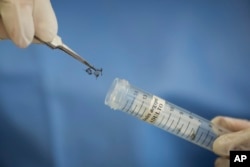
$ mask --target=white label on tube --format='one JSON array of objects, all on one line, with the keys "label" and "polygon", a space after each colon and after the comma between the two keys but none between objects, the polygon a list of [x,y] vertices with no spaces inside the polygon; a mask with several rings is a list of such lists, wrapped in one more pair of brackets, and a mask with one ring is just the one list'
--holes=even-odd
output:
[{"label": "white label on tube", "polygon": [[155,122],[164,108],[165,104],[165,100],[162,99],[156,96],[153,96],[152,100],[148,109],[146,112],[144,112],[141,118],[143,120],[152,124],[155,123]]}]

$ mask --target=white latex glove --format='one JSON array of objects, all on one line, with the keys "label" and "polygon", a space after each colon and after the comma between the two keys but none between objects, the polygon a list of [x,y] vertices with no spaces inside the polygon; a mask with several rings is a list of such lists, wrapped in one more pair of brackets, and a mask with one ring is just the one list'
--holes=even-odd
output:
[{"label": "white latex glove", "polygon": [[56,36],[58,28],[57,21],[55,14],[51,5],[50,0],[0,0],[0,39],[11,39],[18,47],[24,48],[28,46],[32,42],[35,35],[44,41],[49,42]]},{"label": "white latex glove", "polygon": [[218,167],[229,167],[229,156],[230,150],[250,150],[250,121],[240,119],[225,117],[216,117],[211,121],[215,124],[231,131],[231,133],[229,133],[222,135],[216,139],[213,145],[213,151],[217,154],[221,156],[215,162],[215,166]]}]

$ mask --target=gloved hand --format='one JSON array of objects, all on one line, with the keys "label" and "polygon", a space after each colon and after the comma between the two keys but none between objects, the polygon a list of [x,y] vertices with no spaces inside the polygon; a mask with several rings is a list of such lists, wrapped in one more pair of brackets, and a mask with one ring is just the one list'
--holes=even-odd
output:
[{"label": "gloved hand", "polygon": [[58,28],[57,21],[55,14],[51,5],[50,0],[0,0],[0,39],[11,39],[18,47],[24,48],[28,46],[32,42],[35,35],[41,39],[46,42],[50,42],[56,36]]},{"label": "gloved hand", "polygon": [[222,135],[216,139],[213,145],[213,151],[217,154],[221,156],[215,162],[215,166],[218,167],[229,167],[229,156],[230,150],[250,150],[250,121],[240,119],[225,117],[215,117],[212,121],[213,124],[223,127],[228,130],[232,132]]}]

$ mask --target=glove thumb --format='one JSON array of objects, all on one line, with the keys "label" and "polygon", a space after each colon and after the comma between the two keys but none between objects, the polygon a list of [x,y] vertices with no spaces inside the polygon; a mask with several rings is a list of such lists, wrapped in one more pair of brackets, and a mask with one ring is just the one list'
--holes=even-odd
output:
[{"label": "glove thumb", "polygon": [[0,0],[0,13],[4,27],[8,37],[18,46],[23,48],[28,46],[32,41],[34,36],[34,25],[32,15],[33,5],[33,1],[25,1],[25,3],[20,3],[20,1],[8,0]]}]

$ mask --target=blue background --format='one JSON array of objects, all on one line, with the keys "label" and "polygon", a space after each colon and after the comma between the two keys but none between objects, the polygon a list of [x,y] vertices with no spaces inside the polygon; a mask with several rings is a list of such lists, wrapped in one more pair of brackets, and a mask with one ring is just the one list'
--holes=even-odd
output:
[{"label": "blue background", "polygon": [[144,90],[161,97],[208,119],[221,115],[250,119],[249,109],[250,89],[250,1],[206,1],[188,2],[160,0],[156,1],[128,0],[119,1],[113,0],[102,1],[98,0],[71,1],[61,0],[52,2],[58,19],[59,29],[59,34],[68,45],[97,67],[103,67],[103,76],[97,79],[85,73],[85,68],[81,64],[65,54],[57,50],[52,50],[45,46],[33,44],[26,49],[17,48],[11,41],[1,41],[0,46],[0,166],[7,167],[96,167],[102,166],[117,167],[163,167],[198,166],[208,167],[213,166],[216,155],[210,152],[119,111],[114,111],[104,104],[105,96],[114,78],[119,77],[127,80],[132,84]]}]

